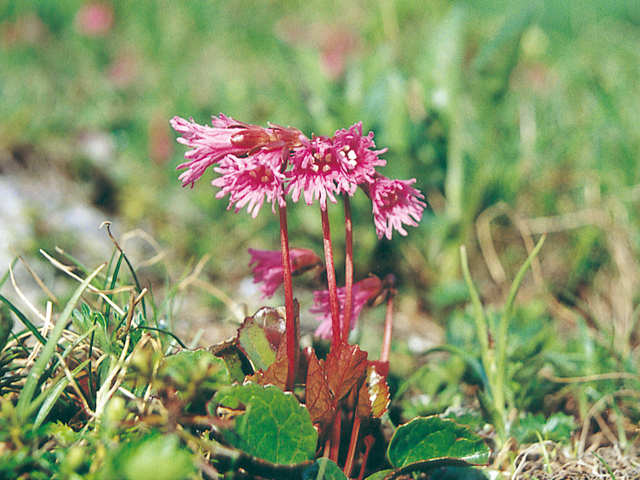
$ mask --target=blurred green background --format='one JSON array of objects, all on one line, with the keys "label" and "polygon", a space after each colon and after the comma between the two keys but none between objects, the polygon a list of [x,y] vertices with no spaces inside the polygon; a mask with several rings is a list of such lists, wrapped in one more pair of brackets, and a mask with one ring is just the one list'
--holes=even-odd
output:
[{"label": "blurred green background", "polygon": [[[458,246],[466,243],[474,276],[487,301],[503,299],[505,287],[526,256],[525,240],[552,232],[540,256],[541,275],[556,302],[587,317],[600,307],[602,327],[631,339],[637,298],[640,227],[638,214],[640,134],[640,2],[632,0],[589,1],[385,0],[367,2],[235,0],[139,1],[4,0],[0,5],[0,179],[3,264],[14,258],[9,246],[24,255],[59,246],[86,261],[101,261],[99,243],[109,239],[97,228],[102,220],[111,220],[118,234],[140,228],[158,241],[176,267],[176,279],[188,261],[213,253],[205,271],[208,279],[231,295],[248,272],[247,247],[276,249],[279,245],[277,219],[266,206],[255,220],[245,213],[227,213],[227,199],[215,200],[211,172],[191,189],[182,189],[175,170],[187,149],[177,143],[168,122],[175,114],[205,124],[220,112],[246,123],[291,125],[308,134],[327,134],[362,120],[365,132],[374,131],[377,148],[387,148],[385,176],[416,179],[429,204],[420,226],[388,242],[376,239],[368,200],[359,192],[353,200],[356,222],[356,281],[372,271],[382,275],[394,271],[419,310],[442,322],[448,308],[467,298],[459,274]],[[297,204],[290,212],[292,245],[321,248],[319,211]],[[332,208],[338,264],[342,250],[341,207]]]}]

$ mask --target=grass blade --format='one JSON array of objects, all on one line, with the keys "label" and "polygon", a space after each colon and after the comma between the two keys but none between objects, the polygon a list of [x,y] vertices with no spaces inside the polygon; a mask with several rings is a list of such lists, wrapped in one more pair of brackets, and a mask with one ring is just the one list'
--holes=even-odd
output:
[{"label": "grass blade", "polygon": [[54,329],[45,344],[40,355],[30,371],[18,401],[16,408],[16,414],[19,420],[23,422],[27,419],[31,402],[40,378],[49,362],[53,356],[58,342],[77,302],[84,291],[90,283],[102,269],[107,264],[102,264],[84,280],[69,301],[59,318]]},{"label": "grass blade", "polygon": [[22,312],[15,307],[8,299],[1,295],[0,294],[0,299],[7,307],[11,309],[18,318],[42,345],[45,345],[46,339],[42,335],[35,325],[26,318]]}]

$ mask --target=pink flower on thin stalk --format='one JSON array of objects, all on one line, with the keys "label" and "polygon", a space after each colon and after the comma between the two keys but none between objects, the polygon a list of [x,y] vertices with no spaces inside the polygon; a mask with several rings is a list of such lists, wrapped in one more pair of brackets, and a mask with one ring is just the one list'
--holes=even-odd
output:
[{"label": "pink flower on thin stalk", "polygon": [[325,136],[315,137],[310,141],[302,138],[302,146],[296,149],[291,162],[292,168],[287,174],[289,181],[287,193],[292,193],[293,201],[297,203],[304,189],[304,197],[307,204],[311,205],[314,200],[319,200],[322,209],[326,210],[328,198],[333,204],[337,202],[335,194],[347,193],[352,196],[359,184],[373,181],[375,173],[375,167],[386,165],[386,161],[377,156],[387,150],[374,151],[373,132],[369,133],[366,137],[362,137],[362,123],[358,122],[347,130],[343,129],[335,132],[335,136],[331,138]]},{"label": "pink flower on thin stalk", "polygon": [[180,175],[184,187],[189,184],[193,187],[195,181],[199,179],[209,167],[220,162],[226,157],[230,155],[237,157],[253,156],[276,151],[280,152],[280,161],[277,170],[290,154],[291,149],[300,146],[300,140],[301,132],[292,128],[286,128],[270,124],[269,128],[246,124],[220,114],[219,118],[212,117],[213,127],[203,126],[196,123],[192,120],[188,121],[176,116],[170,122],[173,128],[182,135],[178,142],[193,148],[184,155],[187,162],[180,164],[176,169],[188,169]]},{"label": "pink flower on thin stalk", "polygon": [[343,129],[335,132],[334,143],[334,147],[342,162],[343,173],[342,178],[338,180],[339,186],[341,190],[353,195],[359,184],[372,182],[376,173],[375,167],[381,167],[386,165],[386,161],[378,157],[387,151],[386,148],[376,151],[371,149],[376,148],[373,139],[374,134],[371,132],[365,137],[362,136],[362,122],[358,122],[347,130]]},{"label": "pink flower on thin stalk", "polygon": [[186,162],[179,165],[176,170],[187,168],[179,177],[184,186],[189,185],[194,186],[194,182],[200,178],[209,167],[219,162],[228,155],[244,155],[253,149],[268,142],[270,137],[266,130],[260,127],[247,125],[221,114],[219,118],[212,117],[213,128],[208,126],[195,123],[192,118],[188,121],[176,116],[170,122],[173,128],[183,136],[177,141],[194,149],[185,153]]},{"label": "pink flower on thin stalk", "polygon": [[[380,279],[374,275],[370,276],[354,284],[352,288],[352,304],[350,320],[350,330],[354,329],[358,318],[363,308],[368,304],[372,303],[383,291],[383,285]],[[331,310],[328,290],[314,291],[314,305],[310,308],[310,312],[317,314],[316,319],[321,323],[314,333],[322,338],[327,339],[332,338],[332,327]],[[340,324],[342,329],[344,322],[344,307],[346,295],[346,288],[342,287],[337,290],[340,309]]]},{"label": "pink flower on thin stalk", "polygon": [[422,214],[426,204],[420,200],[425,198],[419,190],[410,186],[417,180],[392,180],[378,174],[372,183],[361,185],[371,200],[373,208],[374,220],[379,240],[384,236],[390,240],[394,229],[404,236],[408,235],[403,225],[417,226],[422,217]]},{"label": "pink flower on thin stalk", "polygon": [[286,204],[283,195],[283,184],[285,177],[280,171],[281,152],[277,150],[258,153],[252,156],[241,158],[231,155],[225,156],[214,169],[220,176],[212,181],[212,185],[220,187],[221,191],[216,194],[216,198],[221,198],[229,193],[229,210],[235,204],[235,213],[248,204],[247,210],[255,219],[265,199],[272,204],[272,210],[275,214],[275,207],[276,201],[281,208]]},{"label": "pink flower on thin stalk", "polygon": [[334,203],[338,202],[333,194],[340,193],[337,183],[342,175],[342,161],[336,153],[332,140],[327,136],[314,137],[311,141],[302,138],[302,146],[295,151],[291,160],[292,169],[286,174],[289,179],[287,194],[292,193],[292,200],[297,203],[304,189],[304,199],[308,205],[312,205],[314,200],[318,200],[323,210],[327,209],[327,199]]},{"label": "pink flower on thin stalk", "polygon": [[[254,283],[263,283],[259,288],[262,293],[262,299],[272,297],[283,281],[282,255],[281,251],[258,250],[249,248],[248,250],[252,258],[249,265],[253,265],[252,269],[252,273],[254,277]],[[292,248],[290,251],[290,256],[292,275],[299,275],[322,264],[322,260],[311,250],[299,248]]]}]

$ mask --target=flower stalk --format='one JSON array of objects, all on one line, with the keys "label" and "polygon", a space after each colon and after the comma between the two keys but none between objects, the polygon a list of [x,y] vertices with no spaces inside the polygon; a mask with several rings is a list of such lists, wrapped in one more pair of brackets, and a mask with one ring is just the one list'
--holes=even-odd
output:
[{"label": "flower stalk", "polygon": [[340,310],[337,292],[337,285],[333,260],[333,253],[331,239],[329,219],[327,210],[321,208],[321,214],[323,237],[323,242],[325,257],[327,283],[329,299],[332,330],[332,345],[336,346],[342,343],[340,323]]},{"label": "flower stalk", "polygon": [[344,195],[343,199],[344,205],[345,227],[345,295],[344,318],[342,337],[344,343],[348,342],[351,321],[352,299],[353,277],[353,229],[351,213],[350,200],[349,195]]},{"label": "flower stalk", "polygon": [[298,356],[296,339],[297,337],[294,306],[291,266],[289,247],[286,205],[279,207],[280,233],[284,290],[285,295],[286,329],[287,355],[288,361],[286,387],[286,391],[292,391],[294,386]]}]

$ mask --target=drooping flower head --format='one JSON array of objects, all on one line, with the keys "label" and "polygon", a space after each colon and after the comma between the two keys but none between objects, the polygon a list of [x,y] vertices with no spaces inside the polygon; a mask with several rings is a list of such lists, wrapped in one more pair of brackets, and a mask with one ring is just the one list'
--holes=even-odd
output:
[{"label": "drooping flower head", "polygon": [[303,139],[301,147],[296,149],[292,159],[292,168],[287,174],[289,181],[287,193],[292,193],[293,202],[297,202],[304,189],[304,197],[307,204],[311,205],[314,200],[319,200],[322,209],[326,211],[327,199],[336,204],[335,195],[345,193],[353,195],[359,184],[372,181],[375,174],[375,167],[385,165],[386,161],[378,157],[387,150],[374,151],[373,131],[363,138],[362,134],[362,123],[360,122],[348,128],[336,131],[334,137],[314,136],[311,141]]},{"label": "drooping flower head", "polygon": [[229,154],[221,160],[218,166],[213,170],[222,175],[212,181],[212,185],[220,187],[220,191],[216,194],[216,198],[221,198],[229,193],[229,210],[235,203],[235,213],[248,204],[247,210],[255,219],[265,199],[272,204],[272,209],[275,213],[275,202],[280,206],[284,206],[283,189],[284,176],[280,171],[281,152],[277,150],[242,158]]},{"label": "drooping flower head", "polygon": [[338,202],[333,194],[339,193],[338,183],[342,174],[342,161],[337,154],[332,140],[326,136],[314,137],[310,140],[302,139],[302,146],[295,151],[291,160],[292,169],[286,173],[289,180],[287,194],[292,193],[292,198],[294,202],[298,201],[303,190],[305,202],[310,206],[314,200],[318,200],[323,210],[327,209],[327,199],[334,203]]},{"label": "drooping flower head", "polygon": [[372,204],[376,230],[379,240],[384,236],[390,240],[394,229],[404,236],[408,235],[403,225],[417,226],[422,217],[422,214],[426,204],[420,200],[425,198],[419,190],[410,186],[417,180],[392,180],[377,174],[373,182],[361,185],[371,200]]},{"label": "drooping flower head", "polygon": [[229,209],[235,203],[237,212],[248,203],[248,210],[255,218],[266,197],[275,212],[275,201],[283,206],[284,200],[282,195],[284,178],[283,172],[292,149],[300,146],[301,132],[295,129],[282,127],[272,124],[267,128],[246,124],[220,114],[219,118],[213,117],[212,121],[213,127],[198,125],[191,119],[187,121],[179,117],[174,117],[171,121],[171,126],[183,136],[177,141],[193,148],[185,154],[186,162],[178,166],[177,169],[188,168],[180,176],[184,186],[194,184],[210,166],[219,165],[214,170],[223,176],[211,182],[222,189],[215,197],[219,198],[229,193],[230,197]]},{"label": "drooping flower head", "polygon": [[195,181],[201,177],[207,168],[219,162],[228,155],[245,155],[253,149],[268,142],[269,135],[266,129],[251,125],[247,125],[221,114],[219,118],[212,117],[212,127],[195,123],[192,118],[188,121],[176,116],[170,122],[172,127],[183,136],[178,138],[178,142],[193,148],[184,154],[187,162],[178,165],[177,170],[188,168],[180,176],[184,186],[189,185],[193,186]]},{"label": "drooping flower head", "polygon": [[[277,289],[283,282],[282,254],[280,250],[275,251],[250,249],[248,249],[251,256],[251,260],[249,264],[252,268],[252,273],[254,277],[254,283],[263,283],[259,288],[262,293],[262,298],[268,298],[272,297]],[[289,249],[292,275],[300,275],[309,270],[322,265],[322,260],[312,251],[308,249],[298,248]]]},{"label": "drooping flower head", "polygon": [[343,173],[342,177],[339,182],[341,190],[353,195],[359,184],[372,182],[376,173],[375,168],[379,166],[386,166],[386,161],[378,157],[387,151],[386,148],[378,151],[372,150],[375,146],[373,139],[374,134],[371,132],[365,137],[362,136],[362,122],[358,122],[347,130],[343,129],[335,132],[334,143],[335,149],[339,157],[342,161]]},{"label": "drooping flower head", "polygon": [[[350,330],[354,329],[358,318],[363,308],[375,300],[383,292],[383,284],[379,278],[375,275],[371,275],[353,285],[352,294],[352,304],[350,320]],[[317,314],[316,319],[322,323],[318,327],[314,333],[324,339],[332,338],[332,327],[331,310],[328,290],[314,291],[314,305],[310,308],[310,312]],[[340,309],[340,324],[342,330],[344,322],[344,309],[346,297],[346,287],[342,287],[337,290]]]}]

